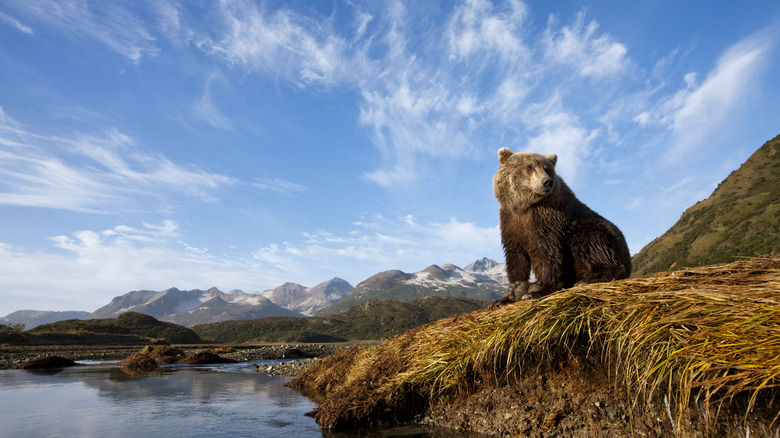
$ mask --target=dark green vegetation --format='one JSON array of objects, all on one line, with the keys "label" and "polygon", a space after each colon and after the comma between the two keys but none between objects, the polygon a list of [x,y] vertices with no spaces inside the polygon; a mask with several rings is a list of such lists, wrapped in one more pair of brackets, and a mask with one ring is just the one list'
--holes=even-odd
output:
[{"label": "dark green vegetation", "polygon": [[665,233],[642,249],[633,259],[633,271],[635,276],[676,269],[731,262],[743,258],[780,251],[780,135],[764,144],[737,170],[731,173],[716,189],[711,196],[687,209],[678,222]]},{"label": "dark green vegetation", "polygon": [[352,307],[343,314],[326,317],[292,318],[284,317],[276,317],[239,321],[230,321],[194,326],[193,330],[206,342],[331,342],[349,340],[362,340],[381,339],[444,317],[475,311],[486,307],[488,302],[470,299],[430,295],[404,303],[392,300],[371,300]]},{"label": "dark green vegetation", "polygon": [[23,324],[9,325],[0,324],[0,344],[19,345],[29,343],[29,338],[22,332],[24,328]]},{"label": "dark green vegetation", "polygon": [[116,318],[106,319],[76,320],[67,320],[38,326],[31,330],[24,332],[18,332],[16,343],[4,337],[0,339],[2,343],[15,344],[23,343],[35,345],[54,344],[118,345],[143,345],[160,341],[171,343],[184,344],[199,343],[200,339],[192,330],[170,323],[162,322],[150,316],[134,312],[127,312]]}]

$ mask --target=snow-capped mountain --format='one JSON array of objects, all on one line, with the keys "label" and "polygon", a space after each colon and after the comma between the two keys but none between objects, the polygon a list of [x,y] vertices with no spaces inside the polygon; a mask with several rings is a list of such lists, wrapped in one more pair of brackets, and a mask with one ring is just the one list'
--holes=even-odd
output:
[{"label": "snow-capped mountain", "polygon": [[384,271],[369,278],[358,284],[351,293],[337,303],[318,312],[318,316],[326,316],[340,313],[352,306],[373,299],[391,299],[404,302],[427,295],[439,295],[470,298],[488,301],[492,301],[504,295],[507,284],[505,266],[486,257],[469,265],[464,269],[449,263],[441,266],[432,265],[421,271],[411,274],[396,270]]},{"label": "snow-capped mountain", "polygon": [[300,313],[285,309],[273,303],[269,300],[256,294],[238,294],[234,291],[228,294],[227,300],[224,296],[216,296],[189,310],[175,313],[161,318],[162,321],[171,322],[189,327],[196,325],[236,320],[256,319],[273,316],[302,317]]},{"label": "snow-capped mountain", "polygon": [[149,315],[161,320],[189,326],[205,323],[239,319],[251,319],[272,316],[302,316],[301,314],[282,308],[259,294],[248,294],[237,290],[226,293],[214,288],[203,291],[198,289],[186,291],[173,288],[162,291],[133,291],[115,298],[107,305],[93,312],[88,318],[114,318],[125,312],[132,311]]},{"label": "snow-capped mountain", "polygon": [[232,320],[251,319],[274,316],[291,316],[296,317],[309,316],[319,310],[340,300],[353,289],[349,283],[339,278],[334,278],[310,288],[294,283],[286,283],[276,288],[258,293],[247,293],[237,290],[226,293],[216,288],[205,290],[181,290],[174,288],[158,291],[147,290],[133,291],[114,298],[110,303],[87,316],[92,319],[103,318],[114,318],[125,312],[132,311],[150,315],[162,321],[172,322],[187,326]]},{"label": "snow-capped mountain", "polygon": [[354,288],[346,281],[339,278],[334,278],[310,288],[294,283],[286,283],[274,289],[259,293],[281,307],[297,312],[306,316],[311,316],[318,311],[339,301],[350,293]]}]

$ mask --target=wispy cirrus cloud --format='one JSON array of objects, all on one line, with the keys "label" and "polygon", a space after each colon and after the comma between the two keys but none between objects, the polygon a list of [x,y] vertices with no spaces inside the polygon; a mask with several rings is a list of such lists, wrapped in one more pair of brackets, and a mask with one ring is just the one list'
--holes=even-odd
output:
[{"label": "wispy cirrus cloud", "polygon": [[662,96],[650,104],[651,108],[641,112],[634,117],[634,121],[643,126],[656,126],[670,131],[671,143],[663,158],[668,162],[676,162],[686,157],[692,151],[702,146],[706,138],[718,133],[726,120],[739,106],[755,96],[754,84],[772,50],[777,31],[773,28],[767,28],[752,34],[725,50],[712,69],[700,83],[698,72],[689,72],[684,75],[684,86],[670,95]]},{"label": "wispy cirrus cloud", "polygon": [[345,66],[341,59],[345,44],[342,37],[334,34],[329,25],[329,21],[301,15],[286,9],[268,10],[256,3],[237,0],[222,2],[219,9],[222,16],[224,29],[220,34],[203,40],[200,46],[205,50],[226,60],[231,64],[273,75],[281,74],[300,86],[331,84],[339,80]]},{"label": "wispy cirrus cloud", "polygon": [[[429,168],[444,160],[458,160],[491,155],[496,148],[507,145],[523,149],[547,144],[561,132],[567,133],[562,140],[581,142],[561,152],[576,152],[569,165],[572,176],[591,150],[587,142],[600,132],[595,121],[568,116],[552,121],[529,115],[528,108],[557,101],[559,115],[570,114],[568,99],[578,85],[564,79],[572,66],[577,74],[597,80],[622,74],[629,63],[626,47],[579,13],[572,24],[561,26],[553,16],[541,33],[529,26],[527,4],[520,1],[492,2],[477,0],[458,3],[442,26],[443,32],[421,32],[415,25],[427,11],[423,8],[410,9],[401,1],[386,2],[378,6],[352,5],[353,27],[335,27],[331,16],[305,16],[286,8],[269,9],[264,5],[232,0],[219,5],[222,29],[202,40],[199,47],[232,68],[238,67],[285,80],[297,87],[321,87],[360,95],[358,124],[366,129],[381,159],[375,168],[364,173],[365,179],[386,188],[418,183]],[[558,78],[559,82],[544,80],[546,76]],[[550,75],[550,69],[560,70]]]},{"label": "wispy cirrus cloud", "polygon": [[145,152],[135,145],[132,138],[112,128],[101,135],[72,134],[65,136],[36,131],[35,127],[22,126],[0,109],[0,204],[52,208],[76,211],[105,212],[127,209],[142,209],[150,207],[137,204],[146,199],[162,200],[166,195],[194,196],[204,201],[214,200],[213,191],[236,182],[230,177],[205,171],[195,166],[175,163],[160,154]]},{"label": "wispy cirrus cloud", "polygon": [[155,43],[156,39],[152,30],[147,27],[147,23],[131,5],[112,2],[90,2],[78,0],[32,0],[28,2],[15,2],[11,5],[21,14],[48,27],[59,29],[65,34],[77,38],[86,39],[98,42],[135,63],[139,63],[143,56],[156,56],[160,50]]},{"label": "wispy cirrus cloud", "polygon": [[0,11],[0,22],[5,23],[15,28],[20,31],[29,35],[33,35],[33,30],[32,28],[21,23],[15,18],[8,14]]},{"label": "wispy cirrus cloud", "polygon": [[253,187],[260,190],[268,190],[279,193],[288,193],[302,192],[307,190],[307,187],[305,186],[278,178],[257,178],[252,184]]}]

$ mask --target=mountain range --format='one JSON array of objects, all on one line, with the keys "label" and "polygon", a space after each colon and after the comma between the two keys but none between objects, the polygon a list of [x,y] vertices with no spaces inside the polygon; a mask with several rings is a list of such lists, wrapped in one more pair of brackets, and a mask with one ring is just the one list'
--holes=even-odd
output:
[{"label": "mountain range", "polygon": [[223,292],[216,288],[187,290],[180,290],[174,287],[162,291],[146,290],[132,291],[116,297],[109,303],[93,312],[61,312],[17,311],[0,320],[4,325],[23,323],[28,330],[40,325],[67,319],[105,319],[114,318],[127,312],[137,312],[165,321],[189,327],[226,321],[279,317],[327,316],[342,313],[352,306],[369,300],[388,299],[405,302],[427,295],[438,295],[469,298],[491,302],[503,295],[506,285],[506,277],[504,265],[483,257],[463,269],[450,264],[430,266],[422,271],[411,274],[393,270],[377,274],[362,282],[355,288],[343,279],[335,278],[309,288],[296,283],[289,282],[270,290],[254,293],[246,293],[238,290]]},{"label": "mountain range", "polygon": [[123,313],[130,311],[146,314],[163,321],[189,326],[233,320],[253,319],[278,316],[297,317],[307,316],[320,309],[336,302],[348,294],[353,288],[349,283],[339,278],[335,278],[310,288],[294,283],[286,283],[274,289],[258,293],[247,293],[237,290],[226,293],[216,288],[205,290],[198,289],[185,291],[173,288],[162,291],[143,290],[130,292],[114,298],[110,303],[90,314],[87,318],[114,318]]},{"label": "mountain range", "polygon": [[406,302],[429,295],[470,298],[485,301],[493,301],[504,295],[508,282],[504,265],[487,258],[483,258],[468,265],[463,269],[451,264],[447,264],[440,266],[432,265],[421,271],[414,273],[406,273],[399,270],[390,270],[379,273],[359,283],[346,297],[332,305],[317,312],[315,316],[328,316],[345,312],[351,307],[372,300],[390,299],[401,302]]}]

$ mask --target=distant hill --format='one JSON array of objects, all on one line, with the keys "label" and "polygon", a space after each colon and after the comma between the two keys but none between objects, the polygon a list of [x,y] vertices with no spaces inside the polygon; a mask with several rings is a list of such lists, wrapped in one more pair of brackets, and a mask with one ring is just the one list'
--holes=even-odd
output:
[{"label": "distant hill", "polygon": [[115,318],[105,319],[71,320],[60,321],[53,323],[41,325],[25,332],[36,343],[53,343],[92,344],[104,342],[114,344],[142,344],[163,341],[169,343],[183,344],[200,343],[200,339],[196,333],[189,329],[175,324],[160,321],[150,316],[135,312],[126,312]]},{"label": "distant hill", "polygon": [[82,311],[48,311],[26,310],[19,310],[4,317],[0,318],[0,324],[11,325],[23,324],[26,330],[34,328],[39,325],[69,319],[86,319],[91,313]]},{"label": "distant hill", "polygon": [[370,300],[393,300],[405,302],[428,295],[435,295],[470,298],[485,301],[494,301],[505,294],[507,283],[504,264],[499,264],[492,260],[483,258],[462,269],[451,264],[441,266],[433,265],[419,272],[410,274],[397,270],[390,270],[379,273],[361,282],[345,297],[339,302],[316,313],[317,316],[328,316],[342,313],[354,306]]},{"label": "distant hill", "polygon": [[341,314],[327,317],[289,318],[272,317],[254,320],[232,321],[196,326],[192,328],[205,342],[328,342],[336,341],[381,339],[444,317],[470,312],[486,307],[488,302],[458,297],[436,296],[425,296],[405,303],[392,300],[370,300],[355,306]]},{"label": "distant hill", "polygon": [[719,184],[711,196],[687,209],[677,223],[661,236],[654,240],[633,257],[633,275],[638,276],[656,272],[734,261],[738,259],[780,251],[780,135],[763,145],[744,163]]}]

